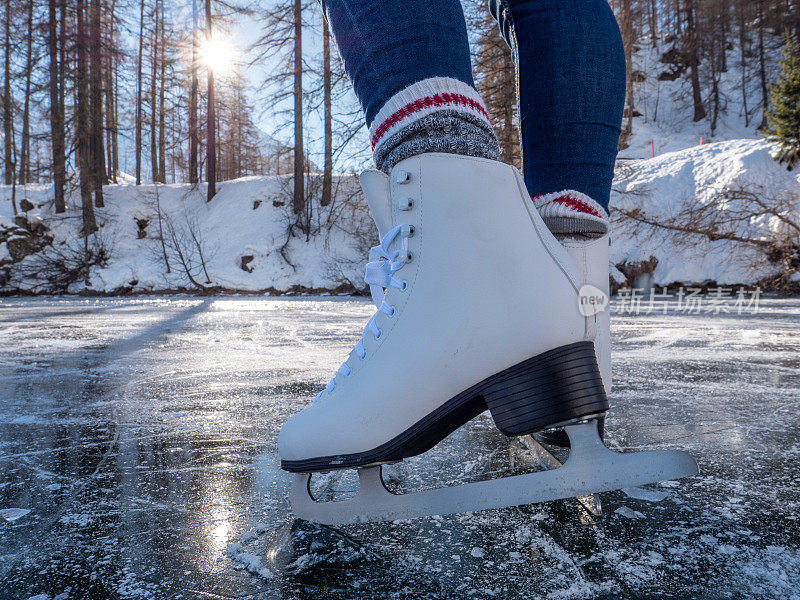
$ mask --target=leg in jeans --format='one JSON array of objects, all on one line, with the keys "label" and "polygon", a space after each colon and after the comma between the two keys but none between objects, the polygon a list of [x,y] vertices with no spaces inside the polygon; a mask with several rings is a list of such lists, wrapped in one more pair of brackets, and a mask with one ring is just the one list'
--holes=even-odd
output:
[{"label": "leg in jeans", "polygon": [[[518,61],[525,181],[544,220],[555,234],[595,237],[606,232],[606,212],[616,150],[624,92],[625,69],[619,29],[605,0],[493,0],[493,9]],[[387,172],[402,159],[430,151],[498,159],[497,141],[472,78],[467,33],[459,0],[324,0],[326,14],[355,91],[365,111],[377,167]]]},{"label": "leg in jeans", "polygon": [[523,151],[523,173],[530,195],[535,198],[566,190],[576,191],[573,200],[581,201],[584,194],[607,210],[623,110],[626,74],[622,39],[614,16],[606,0],[491,0],[490,5],[506,40],[512,48],[517,67]]},{"label": "leg in jeans", "polygon": [[324,0],[325,12],[356,94],[365,112],[377,167],[387,172],[402,159],[427,152],[442,152],[498,159],[498,144],[480,96],[474,87],[465,19],[459,0]]}]

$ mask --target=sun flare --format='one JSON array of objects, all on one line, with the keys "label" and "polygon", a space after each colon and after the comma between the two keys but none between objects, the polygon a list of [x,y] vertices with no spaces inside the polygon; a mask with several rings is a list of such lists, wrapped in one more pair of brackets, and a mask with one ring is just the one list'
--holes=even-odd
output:
[{"label": "sun flare", "polygon": [[216,36],[209,39],[205,38],[200,45],[199,51],[199,55],[201,63],[218,75],[224,75],[232,72],[236,64],[237,54],[235,49],[230,40],[225,37]]}]

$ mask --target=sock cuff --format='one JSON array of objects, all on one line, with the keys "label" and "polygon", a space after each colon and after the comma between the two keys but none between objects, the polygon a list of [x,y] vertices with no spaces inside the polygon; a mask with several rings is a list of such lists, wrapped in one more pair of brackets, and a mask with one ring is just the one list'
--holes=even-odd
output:
[{"label": "sock cuff", "polygon": [[378,112],[370,127],[370,135],[373,152],[377,153],[381,145],[396,132],[414,122],[437,111],[446,110],[469,114],[483,121],[491,128],[491,123],[488,113],[478,92],[474,87],[456,79],[444,77],[433,77],[412,84],[391,97]]},{"label": "sock cuff", "polygon": [[604,208],[586,194],[573,190],[564,190],[533,197],[533,201],[542,218],[579,218],[598,222],[607,226],[609,217]]}]

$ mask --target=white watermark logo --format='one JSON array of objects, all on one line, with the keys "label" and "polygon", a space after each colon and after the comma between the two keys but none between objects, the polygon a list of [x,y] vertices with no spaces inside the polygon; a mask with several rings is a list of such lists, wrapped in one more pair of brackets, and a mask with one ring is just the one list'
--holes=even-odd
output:
[{"label": "white watermark logo", "polygon": [[579,309],[582,315],[586,317],[594,316],[603,311],[608,307],[609,301],[608,295],[602,290],[594,286],[586,284],[579,290]]},{"label": "white watermark logo", "polygon": [[741,287],[737,289],[722,287],[704,289],[691,287],[687,288],[681,287],[675,290],[651,288],[649,291],[643,288],[623,288],[618,290],[613,308],[614,314],[641,315],[673,313],[690,314],[758,314],[761,289],[757,287],[748,289]]}]

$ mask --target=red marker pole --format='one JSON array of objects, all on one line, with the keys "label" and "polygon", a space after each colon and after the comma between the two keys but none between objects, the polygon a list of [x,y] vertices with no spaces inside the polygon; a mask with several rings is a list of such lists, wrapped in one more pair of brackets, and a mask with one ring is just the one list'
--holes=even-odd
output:
[{"label": "red marker pole", "polygon": [[700,138],[700,145],[703,145],[704,141],[704,139],[702,135]]},{"label": "red marker pole", "polygon": [[655,152],[654,141],[651,140],[651,146],[652,156],[654,159],[655,155]]}]

